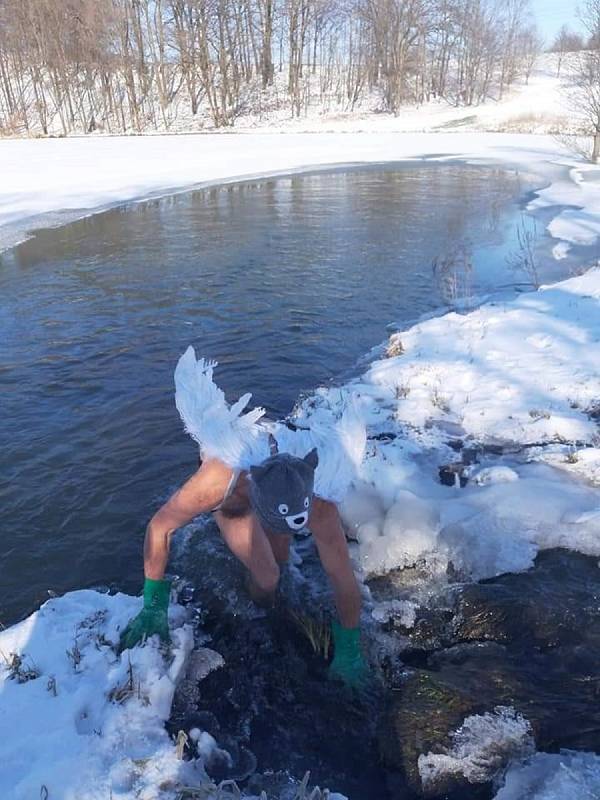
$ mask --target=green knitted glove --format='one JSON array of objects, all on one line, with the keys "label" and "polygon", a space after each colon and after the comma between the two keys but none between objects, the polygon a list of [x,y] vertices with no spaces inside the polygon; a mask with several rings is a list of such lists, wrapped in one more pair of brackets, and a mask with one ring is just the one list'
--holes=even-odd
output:
[{"label": "green knitted glove", "polygon": [[348,686],[354,688],[360,688],[366,683],[368,675],[368,668],[360,648],[360,628],[344,628],[335,619],[332,623],[332,630],[334,645],[334,657],[329,667],[328,676],[332,678],[341,680]]},{"label": "green knitted glove", "polygon": [[143,593],[144,602],[143,609],[136,617],[131,620],[120,636],[119,652],[133,647],[150,637],[157,634],[161,640],[168,644],[170,640],[168,622],[168,610],[171,581],[163,580],[156,580],[145,578]]}]

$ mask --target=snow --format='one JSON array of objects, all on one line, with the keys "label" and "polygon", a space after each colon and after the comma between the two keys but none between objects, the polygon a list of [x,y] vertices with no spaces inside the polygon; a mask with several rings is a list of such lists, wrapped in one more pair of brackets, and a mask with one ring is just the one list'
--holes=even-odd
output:
[{"label": "snow", "polygon": [[[159,785],[166,790],[160,797],[174,798],[176,785],[209,783],[201,760],[183,762],[177,757],[176,746],[164,730],[164,721],[168,718],[176,685],[185,672],[187,659],[193,646],[193,636],[182,608],[173,604],[170,611],[173,643],[171,656],[165,661],[155,640],[116,657],[113,646],[127,621],[140,610],[140,599],[120,594],[113,596],[83,589],[46,602],[39,610],[19,624],[0,632],[0,796],[14,800],[44,796],[69,800],[117,797],[123,800],[155,797]],[[21,660],[20,669],[8,669],[16,654]]]},{"label": "snow", "polygon": [[391,338],[401,340],[404,354],[375,362],[365,376],[365,383],[390,395],[401,388],[405,396],[395,405],[396,422],[424,425],[426,421],[438,417],[456,422],[468,437],[526,443],[556,439],[590,442],[597,426],[585,413],[598,398],[600,362],[600,352],[595,345],[600,337],[600,271],[595,270],[585,275],[524,295],[512,302],[491,302],[465,316],[454,313],[427,321]]},{"label": "snow", "polygon": [[596,800],[600,795],[600,756],[590,753],[563,750],[560,754],[537,753],[529,759],[512,764],[505,775],[502,786],[495,796],[494,800],[566,800]]},{"label": "snow", "polygon": [[446,753],[431,753],[419,755],[418,768],[424,786],[435,784],[444,775],[462,775],[470,783],[483,783],[488,781],[513,759],[533,753],[534,745],[530,723],[511,707],[498,707],[492,712],[467,717],[459,729],[451,734],[452,743]]}]

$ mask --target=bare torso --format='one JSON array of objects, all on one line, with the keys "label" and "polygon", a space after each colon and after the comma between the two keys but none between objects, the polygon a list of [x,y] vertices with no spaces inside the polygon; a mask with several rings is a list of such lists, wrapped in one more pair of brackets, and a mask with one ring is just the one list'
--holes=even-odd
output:
[{"label": "bare torso", "polygon": [[[233,470],[218,459],[211,459],[202,463],[200,467],[154,516],[148,526],[144,552],[146,577],[157,580],[163,577],[168,555],[168,542],[172,533],[199,514],[212,510],[224,541],[235,556],[249,570],[253,587],[266,595],[272,593],[278,584],[281,565],[287,560],[292,536],[264,530],[252,510],[249,499],[249,476],[244,470],[236,478]],[[349,556],[348,548],[336,504],[314,496],[308,524],[324,568],[331,582],[340,620],[347,627],[356,627],[360,612],[360,594]]]}]

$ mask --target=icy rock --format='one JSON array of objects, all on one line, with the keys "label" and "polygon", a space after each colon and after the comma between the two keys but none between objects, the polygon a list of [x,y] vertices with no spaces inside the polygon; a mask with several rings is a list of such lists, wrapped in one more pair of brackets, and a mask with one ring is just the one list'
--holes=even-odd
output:
[{"label": "icy rock", "polygon": [[396,493],[395,503],[389,510],[386,516],[383,528],[383,535],[391,542],[400,539],[408,560],[415,561],[425,553],[434,549],[436,543],[439,524],[439,515],[433,506],[407,490],[401,490]]},{"label": "icy rock", "polygon": [[497,466],[484,468],[476,472],[472,477],[472,481],[477,484],[482,486],[498,483],[506,483],[519,480],[519,475],[511,468],[504,466]]},{"label": "icy rock", "polygon": [[467,716],[477,711],[480,701],[461,689],[440,679],[435,673],[423,670],[412,670],[404,675],[398,691],[393,692],[380,724],[379,739],[380,750],[387,766],[404,774],[409,786],[415,794],[421,796],[423,789],[418,767],[418,757],[429,750],[441,750],[447,740],[447,732],[456,729]]},{"label": "icy rock", "polygon": [[530,724],[523,716],[510,707],[498,707],[494,712],[469,716],[452,735],[452,746],[443,753],[429,753],[418,757],[418,769],[425,789],[441,794],[449,789],[455,776],[463,776],[470,784],[487,782],[513,759],[524,757],[534,752],[534,743]]},{"label": "icy rock", "polygon": [[372,610],[371,615],[374,620],[380,623],[387,623],[392,619],[398,622],[404,628],[413,628],[416,620],[417,603],[409,600],[393,600],[379,603]]},{"label": "icy rock", "polygon": [[202,681],[211,672],[225,665],[225,662],[221,654],[209,648],[199,647],[193,650],[189,657],[186,675],[186,680]]},{"label": "icy rock", "polygon": [[412,566],[420,559],[435,549],[439,517],[436,508],[407,490],[396,491],[396,500],[388,510],[383,523],[372,521],[361,525],[358,530],[359,547],[357,561],[365,577],[384,574],[394,568]]},{"label": "icy rock", "polygon": [[213,736],[205,731],[201,731],[197,740],[197,751],[209,769],[215,765],[223,763],[226,767],[230,768],[233,762],[229,753],[225,750],[219,747]]},{"label": "icy rock", "polygon": [[376,522],[383,519],[384,515],[384,509],[381,497],[373,487],[363,482],[358,485],[354,491],[350,491],[340,506],[340,513],[344,522],[353,531],[357,530],[362,525],[372,522]]},{"label": "icy rock", "polygon": [[467,520],[444,527],[439,533],[439,544],[453,570],[463,579],[480,580],[500,575],[509,572],[517,572],[527,570],[532,566],[538,551],[537,547],[527,535],[519,536],[511,532],[510,528],[497,519],[480,513]]}]

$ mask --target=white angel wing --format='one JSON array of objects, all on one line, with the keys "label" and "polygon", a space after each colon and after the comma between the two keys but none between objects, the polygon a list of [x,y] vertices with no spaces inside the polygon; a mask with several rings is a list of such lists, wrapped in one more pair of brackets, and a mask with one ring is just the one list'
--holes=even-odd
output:
[{"label": "white angel wing", "polygon": [[224,394],[213,381],[213,370],[217,363],[196,358],[194,349],[190,346],[179,360],[175,372],[175,402],[186,431],[199,445],[203,457],[216,457],[232,467],[246,469],[269,456],[267,430],[258,421],[264,416],[264,409],[258,408],[243,414],[251,398],[251,394],[246,394],[230,407],[225,399]]},{"label": "white angel wing", "polygon": [[337,503],[342,501],[351,485],[356,478],[365,452],[367,439],[366,428],[358,409],[356,398],[351,398],[347,403],[340,419],[336,419],[332,412],[324,408],[320,409],[310,417],[310,429],[291,430],[283,425],[277,426],[273,432],[281,452],[287,452],[299,457],[304,457],[313,447],[317,448],[319,461],[315,474],[314,492],[320,497]]},{"label": "white angel wing", "polygon": [[366,449],[366,429],[354,397],[347,401],[341,418],[336,418],[332,411],[322,407],[310,416],[310,429],[292,430],[283,424],[262,420],[265,410],[260,407],[243,414],[251,398],[251,394],[246,394],[230,407],[223,393],[213,381],[213,371],[217,363],[196,358],[194,349],[190,346],[180,358],[175,371],[176,405],[186,430],[199,445],[203,457],[215,457],[232,467],[246,469],[263,461],[270,455],[268,434],[272,433],[276,438],[279,450],[303,458],[312,448],[317,447],[319,461],[315,474],[315,493],[322,498],[335,502],[341,502],[356,477]]}]

